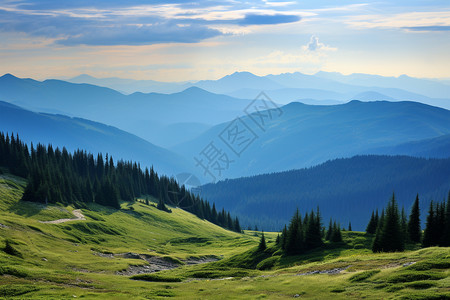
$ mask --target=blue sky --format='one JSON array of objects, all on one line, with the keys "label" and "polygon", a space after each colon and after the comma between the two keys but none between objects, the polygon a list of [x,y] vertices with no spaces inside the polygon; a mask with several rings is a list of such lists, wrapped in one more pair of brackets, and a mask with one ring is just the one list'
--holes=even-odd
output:
[{"label": "blue sky", "polygon": [[211,0],[191,2],[181,1],[160,1],[52,0],[42,1],[0,0],[0,73],[10,73],[23,77],[44,78],[74,76],[84,73],[99,77],[118,77],[172,81],[215,79],[236,71],[249,71],[259,75],[293,72],[314,73],[320,70],[345,73],[366,73],[393,76],[404,74],[417,77],[450,78],[450,1],[394,1],[364,2],[347,0],[289,1],[219,1]]}]

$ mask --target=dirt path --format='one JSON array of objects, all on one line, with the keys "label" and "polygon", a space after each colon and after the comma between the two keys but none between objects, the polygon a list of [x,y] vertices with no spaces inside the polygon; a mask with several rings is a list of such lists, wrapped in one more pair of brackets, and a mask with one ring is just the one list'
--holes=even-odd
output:
[{"label": "dirt path", "polygon": [[39,221],[40,223],[51,224],[58,224],[70,221],[75,221],[86,220],[80,209],[79,209],[71,211],[76,218],[68,219],[61,219],[50,221]]}]

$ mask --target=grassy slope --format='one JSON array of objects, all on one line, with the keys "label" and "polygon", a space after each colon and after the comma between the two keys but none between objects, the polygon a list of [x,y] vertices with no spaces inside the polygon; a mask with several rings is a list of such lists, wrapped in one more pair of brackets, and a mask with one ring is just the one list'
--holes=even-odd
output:
[{"label": "grassy slope", "polygon": [[[419,299],[423,296],[450,297],[450,281],[449,266],[441,262],[450,260],[450,250],[446,248],[433,248],[390,254],[373,254],[367,248],[371,238],[361,233],[343,233],[348,244],[335,248],[330,247],[299,257],[282,257],[270,250],[266,253],[255,255],[254,249],[259,239],[253,231],[242,235],[227,231],[178,209],[173,209],[173,213],[165,213],[138,202],[132,205],[124,204],[122,210],[107,209],[93,205],[89,209],[81,209],[87,221],[73,221],[61,224],[42,224],[38,220],[51,220],[71,217],[72,207],[47,207],[30,203],[19,203],[25,182],[21,179],[0,174],[0,249],[4,248],[7,238],[14,249],[20,252],[23,258],[0,251],[0,292],[0,296],[39,299],[60,299],[77,297],[119,299],[155,299],[169,297],[216,299],[240,298],[245,299],[267,298],[272,299],[292,298],[297,293],[303,298],[318,299],[334,298],[339,299],[414,297]],[[182,259],[212,255],[224,258],[214,263],[184,267],[158,273],[159,278],[178,278],[183,282],[150,282],[130,280],[127,276],[114,275],[116,271],[125,270],[130,265],[145,264],[143,260],[103,257],[95,254],[100,253],[121,253],[130,252]],[[324,270],[351,266],[339,275],[326,275],[295,276],[296,274],[316,270]],[[273,266],[272,270],[266,271],[239,268],[245,265],[252,266]],[[420,267],[420,263],[406,268],[400,265],[412,261],[434,263]],[[272,233],[265,233],[271,246],[276,235]],[[368,270],[380,270],[377,274],[362,273]],[[400,282],[412,277],[410,283],[398,282],[401,275]],[[351,279],[356,273],[359,277]]]}]

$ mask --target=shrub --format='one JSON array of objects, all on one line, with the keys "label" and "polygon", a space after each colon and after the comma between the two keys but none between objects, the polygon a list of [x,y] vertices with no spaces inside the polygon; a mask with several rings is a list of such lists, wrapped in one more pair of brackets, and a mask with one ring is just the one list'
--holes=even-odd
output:
[{"label": "shrub", "polygon": [[10,266],[0,266],[0,275],[10,275],[21,278],[24,278],[28,276],[24,271],[22,271]]},{"label": "shrub", "polygon": [[428,261],[422,261],[412,265],[408,267],[409,270],[426,271],[426,270],[437,269],[446,269],[450,268],[450,260],[438,259],[434,260]]},{"label": "shrub", "polygon": [[272,256],[262,261],[257,264],[256,268],[260,270],[267,270],[273,268],[275,264],[279,261],[280,257],[278,256]]},{"label": "shrub", "polygon": [[151,273],[149,274],[141,274],[135,275],[130,277],[130,279],[135,280],[139,280],[155,282],[181,282],[182,280],[181,278],[172,276],[166,276],[158,274]]},{"label": "shrub", "polygon": [[391,275],[387,280],[388,282],[395,283],[409,282],[425,280],[438,280],[442,279],[446,277],[444,274],[441,274],[433,272],[419,272],[407,271],[405,272]]},{"label": "shrub", "polygon": [[350,277],[349,280],[351,282],[358,282],[363,281],[371,277],[380,272],[380,270],[368,270],[370,271],[366,271],[359,273],[358,273]]},{"label": "shrub", "polygon": [[18,296],[23,295],[27,293],[39,290],[40,289],[32,285],[20,285],[16,284],[14,285],[4,285],[0,286],[0,297],[4,297],[6,298]]},{"label": "shrub", "polygon": [[18,257],[23,258],[22,254],[16,249],[12,246],[12,242],[11,241],[7,239],[6,242],[6,244],[4,248],[4,252],[11,255]]},{"label": "shrub", "polygon": [[426,289],[430,288],[437,285],[436,284],[436,283],[432,281],[415,281],[417,282],[412,282],[407,284],[407,287],[415,289]]}]

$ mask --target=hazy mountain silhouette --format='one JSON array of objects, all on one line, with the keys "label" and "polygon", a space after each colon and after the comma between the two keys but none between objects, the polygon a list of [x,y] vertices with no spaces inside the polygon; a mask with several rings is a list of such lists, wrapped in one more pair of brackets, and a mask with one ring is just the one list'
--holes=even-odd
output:
[{"label": "hazy mountain silhouette", "polygon": [[[437,137],[450,133],[450,111],[443,109],[414,102],[388,102],[384,101],[374,102],[352,101],[346,104],[327,106],[314,106],[297,103],[292,103],[281,107],[282,113],[279,117],[278,111],[272,111],[272,120],[267,115],[263,128],[258,127],[254,120],[260,121],[259,116],[253,115],[253,120],[247,116],[241,119],[249,128],[248,132],[253,132],[255,137],[245,150],[237,155],[230,149],[230,144],[234,145],[226,139],[228,129],[232,129],[234,123],[228,122],[215,126],[196,138],[173,149],[194,163],[193,157],[198,156],[207,145],[213,141],[217,147],[228,153],[234,162],[229,165],[229,169],[223,172],[223,178],[231,178],[312,166],[333,158],[349,157],[381,147],[391,147],[409,142]],[[395,154],[394,148],[390,148],[390,154]]]},{"label": "hazy mountain silhouette", "polygon": [[[87,84],[75,84],[57,80],[47,80],[42,82],[30,79],[21,79],[8,74],[0,77],[0,100],[9,102],[34,111],[63,114],[80,117],[114,126],[139,136],[151,142],[165,146],[174,144],[196,136],[209,126],[230,120],[243,111],[250,101],[233,98],[229,96],[214,94],[196,87],[188,88],[182,92],[171,94],[145,93],[134,93],[130,95],[124,95],[114,90]],[[165,128],[181,122],[186,130],[181,132],[177,132]],[[167,129],[173,134],[170,144],[163,144],[167,137],[161,134]],[[197,125],[204,124],[202,128]]]},{"label": "hazy mountain silhouette", "polygon": [[65,147],[70,151],[80,149],[95,153],[101,152],[104,154],[109,153],[116,160],[120,159],[137,161],[141,163],[142,167],[147,166],[149,167],[153,165],[158,171],[169,175],[173,175],[182,171],[186,171],[189,167],[181,156],[179,156],[167,150],[154,145],[138,137],[111,126],[107,126],[103,124],[79,118],[72,118],[66,116],[32,112],[8,103],[0,101],[0,130],[6,133],[10,133],[19,134],[20,138],[26,142],[41,143],[46,145],[50,143],[55,147]]},{"label": "hazy mountain silhouette", "polygon": [[98,78],[85,74],[81,74],[81,75],[65,80],[72,83],[84,83],[110,88],[119,91],[125,94],[131,94],[135,92],[149,93],[153,92],[160,93],[173,93],[183,91],[186,87],[187,83],[183,82],[162,82],[151,80],[138,80],[119,78],[115,77],[103,78]]}]

